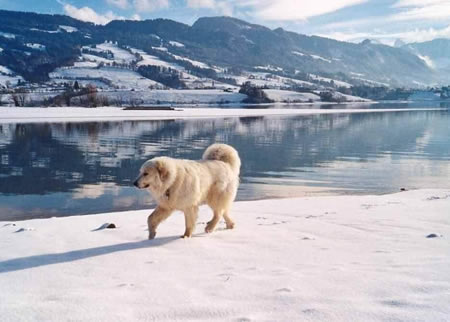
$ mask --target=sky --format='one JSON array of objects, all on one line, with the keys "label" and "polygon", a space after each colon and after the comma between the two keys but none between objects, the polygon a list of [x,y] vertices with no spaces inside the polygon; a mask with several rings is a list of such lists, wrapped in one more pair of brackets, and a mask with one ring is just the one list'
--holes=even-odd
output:
[{"label": "sky", "polygon": [[75,18],[100,24],[105,24],[114,19],[131,19],[138,20],[160,18],[168,18],[191,25],[201,16],[230,16],[274,28],[281,27],[287,30],[309,35],[317,35],[347,41],[358,42],[368,38],[369,39],[391,45],[398,39],[408,43],[426,41],[438,38],[450,38],[450,0],[283,0],[0,0],[0,9],[46,13],[65,14]]}]

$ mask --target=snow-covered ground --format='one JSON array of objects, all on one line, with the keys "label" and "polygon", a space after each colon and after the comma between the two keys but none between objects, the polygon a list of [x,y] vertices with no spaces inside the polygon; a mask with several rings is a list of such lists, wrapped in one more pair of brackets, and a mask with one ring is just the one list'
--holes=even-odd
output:
[{"label": "snow-covered ground", "polygon": [[[276,102],[292,103],[303,102],[318,102],[321,100],[320,96],[314,93],[307,93],[297,92],[282,90],[271,89],[263,90],[267,95],[269,99],[271,99]],[[344,102],[373,102],[373,101],[359,97],[350,95],[343,94],[338,92],[334,92],[333,96],[336,100],[340,99]]]},{"label": "snow-covered ground", "polygon": [[135,56],[128,51],[124,49],[120,48],[116,45],[109,42],[107,42],[100,44],[96,45],[96,48],[101,50],[104,51],[110,51],[114,54],[114,59],[116,62],[129,63],[136,59]]},{"label": "snow-covered ground", "polygon": [[274,89],[278,89],[288,87],[293,84],[303,86],[314,86],[314,84],[310,82],[280,76],[265,72],[256,72],[250,73],[246,72],[239,76],[226,74],[220,74],[221,77],[234,79],[239,86],[246,82],[250,82],[252,85],[260,87],[266,87]]},{"label": "snow-covered ground", "polygon": [[185,45],[179,42],[175,41],[169,41],[169,43],[171,46],[178,47],[185,47]]},{"label": "snow-covered ground", "polygon": [[162,67],[169,68],[180,71],[184,71],[184,68],[176,64],[175,64],[161,60],[159,57],[152,55],[147,54],[145,51],[137,49],[131,48],[130,47],[131,52],[139,54],[142,58],[142,60],[137,63],[138,66],[147,65],[158,66]]},{"label": "snow-covered ground", "polygon": [[16,76],[4,75],[0,74],[0,86],[2,86],[6,87],[7,82],[8,82],[13,85],[16,85],[19,80],[23,80],[24,79],[20,76]]},{"label": "snow-covered ground", "polygon": [[15,75],[15,74],[12,70],[5,66],[0,65],[0,87],[6,87],[7,82],[11,83],[9,84],[15,86],[19,80],[23,82],[23,78],[20,76]]},{"label": "snow-covered ground", "polygon": [[[143,90],[151,88],[164,88],[165,86],[159,83],[144,77],[132,70],[117,66],[111,67],[114,64],[123,64],[128,65],[137,60],[134,53],[118,47],[117,45],[110,42],[98,44],[93,48],[88,46],[82,47],[92,52],[107,53],[112,53],[113,57],[107,58],[102,57],[86,53],[82,53],[79,61],[75,62],[73,67],[63,67],[55,69],[49,76],[52,82],[57,83],[68,82],[78,80],[79,82],[96,84],[101,88],[110,88],[133,89]],[[144,59],[144,62],[149,62],[147,58],[154,56],[147,55]],[[97,68],[102,63],[108,66]],[[161,64],[166,62],[159,61]]]},{"label": "snow-covered ground", "polygon": [[49,74],[52,81],[56,81],[60,78],[66,79],[70,79],[73,81],[80,79],[85,79],[89,78],[95,80],[102,78],[106,79],[112,83],[112,85],[118,88],[129,89],[137,89],[162,88],[164,85],[144,77],[132,70],[122,68],[110,67],[93,68],[83,67],[70,68],[65,67],[61,68],[58,68],[53,72]]},{"label": "snow-covered ground", "polygon": [[[95,48],[88,46],[82,47],[92,52],[107,53],[111,52],[114,57],[106,58],[91,54],[86,53],[82,53],[79,61],[75,62],[73,67],[64,67],[55,69],[50,75],[51,81],[57,83],[78,80],[85,80],[90,79],[94,82],[102,77],[112,83],[109,85],[104,82],[99,86],[102,88],[123,88],[134,89],[163,88],[166,86],[143,77],[136,72],[122,67],[110,67],[113,63],[118,64],[130,64],[137,60],[137,66],[149,65],[170,68],[179,71],[181,75],[181,80],[185,83],[187,87],[192,89],[208,87],[214,87],[222,89],[229,88],[237,89],[237,87],[206,78],[200,78],[190,74],[186,69],[178,64],[165,61],[156,56],[148,54],[145,51],[129,47],[129,51],[118,47],[116,44],[109,42],[97,44]],[[172,54],[164,47],[158,47],[157,49],[165,48],[163,49],[175,59],[179,61],[187,61],[197,67],[204,68],[214,68],[220,70],[216,67],[210,67],[205,63]],[[143,60],[138,61],[135,54],[139,54]],[[97,68],[101,62],[106,65],[105,67]]]},{"label": "snow-covered ground", "polygon": [[313,93],[303,93],[283,90],[269,89],[263,91],[267,94],[268,98],[276,102],[315,102],[320,101],[320,96],[317,95]]},{"label": "snow-covered ground", "polygon": [[[148,65],[169,68],[179,71],[181,75],[181,79],[185,84],[189,88],[193,89],[197,88],[210,87],[214,84],[215,88],[232,88],[237,89],[237,87],[210,79],[206,78],[200,78],[190,74],[188,72],[185,68],[175,63],[165,61],[156,56],[147,54],[145,51],[133,48],[130,49],[132,53],[136,53],[140,55],[142,59],[136,64],[139,66],[144,66]],[[182,61],[188,61],[193,65],[200,68],[212,68],[220,71],[220,69],[216,67],[211,67],[204,63],[176,55],[168,53],[177,60]]]},{"label": "snow-covered ground", "polygon": [[317,60],[321,60],[328,63],[331,63],[331,60],[329,59],[324,58],[318,55],[311,55],[313,54],[309,55],[314,59]]},{"label": "snow-covered ground", "polygon": [[5,107],[1,108],[0,123],[27,123],[50,122],[77,122],[100,121],[135,120],[153,120],[176,119],[230,117],[266,116],[275,115],[299,115],[355,113],[373,113],[417,111],[424,110],[428,111],[435,110],[447,110],[444,108],[437,108],[411,109],[407,108],[393,109],[368,109],[362,108],[368,104],[362,103],[353,103],[355,108],[349,109],[325,109],[309,108],[305,109],[283,108],[281,104],[280,108],[265,109],[263,108],[258,109],[232,108],[194,108],[190,107],[180,108],[173,110],[125,110],[115,107],[84,108],[78,107],[33,108],[27,108]]},{"label": "snow-covered ground", "polygon": [[[381,196],[355,196],[321,197],[234,203],[231,213],[236,223],[235,230],[224,230],[224,223],[220,223],[217,231],[209,235],[202,232],[211,215],[209,208],[201,208],[196,231],[193,238],[185,240],[178,238],[184,230],[184,217],[177,212],[160,226],[155,240],[147,241],[146,220],[150,210],[87,216],[33,220],[0,223],[0,315],[2,321],[198,321],[448,321],[450,317],[450,256],[449,236],[450,190],[421,190]],[[117,229],[98,229],[105,223],[115,223]],[[436,238],[426,238],[432,233]]]},{"label": "snow-covered ground", "polygon": [[[297,51],[292,51],[291,53],[298,56],[306,56],[310,57],[315,60],[320,60],[328,63],[332,63],[332,61],[331,60],[318,55],[311,54],[307,54]],[[336,60],[338,60],[337,58]]]},{"label": "snow-covered ground", "polygon": [[69,33],[76,32],[78,31],[78,29],[74,27],[71,26],[59,25],[59,28],[63,30],[64,30]]},{"label": "snow-covered ground", "polygon": [[45,50],[46,48],[46,46],[41,44],[35,43],[27,43],[24,45],[32,49],[41,50]]},{"label": "snow-covered ground", "polygon": [[201,68],[207,69],[211,68],[210,66],[202,62],[201,62],[184,57],[177,55],[168,53],[177,60],[186,61],[190,63],[194,66]]},{"label": "snow-covered ground", "polygon": [[4,32],[0,32],[0,36],[8,39],[15,39],[16,37],[16,35],[14,34]]},{"label": "snow-covered ground", "polygon": [[106,95],[110,98],[117,101],[118,98],[123,100],[123,104],[127,104],[131,100],[142,102],[144,104],[204,104],[233,103],[238,104],[248,96],[233,92],[229,93],[222,90],[151,90],[153,91],[131,92],[122,91],[103,93],[101,95]]},{"label": "snow-covered ground", "polygon": [[365,84],[368,84],[370,86],[382,86],[389,87],[389,85],[390,84],[386,83],[375,81],[368,79],[360,77],[353,77],[351,78],[360,81]]},{"label": "snow-covered ground", "polygon": [[0,65],[0,72],[1,74],[10,75],[14,74],[14,72],[12,70],[5,66]]},{"label": "snow-covered ground", "polygon": [[279,71],[283,71],[284,70],[280,67],[272,66],[273,65],[268,65],[266,66],[254,66],[255,69],[271,71],[275,72]]},{"label": "snow-covered ground", "polygon": [[60,29],[56,30],[44,30],[36,28],[30,28],[30,31],[44,32],[49,33],[60,33],[61,31]]},{"label": "snow-covered ground", "polygon": [[351,86],[353,85],[346,82],[345,82],[333,79],[320,76],[313,74],[309,74],[310,77],[315,80],[330,83],[331,85],[332,81],[336,86],[342,87],[349,88],[353,87]]},{"label": "snow-covered ground", "polygon": [[80,61],[74,62],[74,67],[77,68],[96,68],[98,67],[98,63],[94,60],[92,61]]}]

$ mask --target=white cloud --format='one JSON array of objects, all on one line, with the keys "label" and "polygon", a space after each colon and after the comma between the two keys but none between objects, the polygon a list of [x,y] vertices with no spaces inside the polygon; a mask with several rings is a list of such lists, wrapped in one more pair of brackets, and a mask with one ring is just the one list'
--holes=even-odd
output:
[{"label": "white cloud", "polygon": [[398,1],[391,6],[395,8],[408,7],[424,7],[424,6],[440,4],[448,2],[448,0],[400,0]]},{"label": "white cloud", "polygon": [[[121,9],[126,9],[130,7],[130,4],[136,10],[142,12],[149,12],[156,11],[162,9],[168,8],[170,4],[169,0],[105,0],[108,4],[112,5]],[[198,5],[202,5],[202,2],[206,3],[206,2],[210,1],[214,2],[214,0],[192,0],[194,3],[198,1]],[[139,20],[134,18],[133,18],[135,20]]]},{"label": "white cloud", "polygon": [[431,28],[419,29],[417,28],[412,30],[395,32],[383,32],[379,30],[374,32],[336,32],[320,34],[320,36],[346,41],[358,42],[364,39],[374,39],[386,44],[393,45],[396,39],[400,39],[407,43],[429,41],[438,38],[450,38],[450,25],[441,29]]},{"label": "white cloud", "polygon": [[276,1],[268,0],[250,0],[241,2],[240,6],[252,6],[255,10],[255,15],[263,20],[284,21],[290,20],[291,21],[308,19],[306,18],[317,16],[336,11],[343,8],[366,2],[369,0],[318,0],[314,1],[308,0],[280,0]]},{"label": "white cloud", "polygon": [[147,12],[156,11],[161,9],[165,9],[169,7],[169,0],[133,0],[133,4],[136,10],[140,11],[141,12]]},{"label": "white cloud", "polygon": [[[363,17],[365,18],[332,23],[322,27],[322,35],[341,40],[348,41],[359,41],[366,38],[374,39],[389,44],[393,44],[397,38],[407,42],[417,42],[428,41],[437,38],[450,38],[450,25],[441,23],[450,19],[450,0],[400,0],[393,3],[385,15],[381,16]],[[440,24],[435,23],[440,20]]]},{"label": "white cloud", "polygon": [[115,15],[113,12],[109,11],[106,14],[102,15],[99,14],[89,7],[78,8],[69,4],[64,4],[63,8],[65,13],[69,16],[76,19],[102,25],[106,24],[112,20],[119,19],[123,19],[125,18]]},{"label": "white cloud", "polygon": [[190,8],[211,8],[211,9],[216,7],[216,4],[215,0],[187,0],[187,6]]},{"label": "white cloud", "polygon": [[138,20],[136,21],[142,20],[141,16],[138,14],[134,14],[131,18],[131,20]]},{"label": "white cloud", "polygon": [[400,12],[390,17],[389,16],[390,20],[398,21],[419,20],[433,20],[437,19],[444,20],[448,20],[450,16],[450,0],[399,0],[392,5],[392,8],[398,9],[402,10]]},{"label": "white cloud", "polygon": [[370,0],[318,0],[314,1],[306,0],[278,0],[276,1],[270,0],[185,0],[188,8],[200,8],[211,9],[222,14],[232,16],[234,11],[239,8],[241,13],[246,13],[250,17],[257,18],[261,20],[282,21],[288,21],[303,20],[307,18],[333,12],[343,8],[366,2]]},{"label": "white cloud", "polygon": [[233,16],[233,6],[230,4],[224,1],[220,2],[219,1],[216,5],[216,10],[222,14],[222,15],[229,16]]},{"label": "white cloud", "polygon": [[233,8],[234,4],[229,1],[204,0],[186,0],[186,3],[189,8],[200,9],[210,9],[221,14],[222,15],[228,16],[232,16],[233,14]]},{"label": "white cloud", "polygon": [[121,9],[125,9],[128,8],[129,5],[128,0],[106,0],[107,3],[111,5],[115,6]]}]

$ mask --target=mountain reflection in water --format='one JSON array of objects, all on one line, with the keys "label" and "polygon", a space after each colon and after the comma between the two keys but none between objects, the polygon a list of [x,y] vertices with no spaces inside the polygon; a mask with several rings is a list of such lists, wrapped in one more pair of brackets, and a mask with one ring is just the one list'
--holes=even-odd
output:
[{"label": "mountain reflection in water", "polygon": [[5,220],[93,213],[145,208],[154,206],[147,193],[133,188],[131,184],[143,161],[159,155],[189,159],[199,159],[206,147],[215,142],[223,142],[234,146],[239,152],[242,159],[241,184],[238,195],[239,200],[324,194],[384,193],[397,191],[401,188],[450,188],[450,117],[448,111],[414,111],[401,112],[279,117],[260,117],[163,121],[143,121],[37,124],[0,124],[0,220]]}]

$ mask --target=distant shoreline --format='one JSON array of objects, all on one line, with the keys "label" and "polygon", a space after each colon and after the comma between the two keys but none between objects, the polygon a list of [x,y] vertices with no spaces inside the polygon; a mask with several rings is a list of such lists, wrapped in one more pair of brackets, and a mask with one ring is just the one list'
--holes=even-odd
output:
[{"label": "distant shoreline", "polygon": [[[310,115],[335,114],[371,113],[394,112],[423,111],[431,111],[448,110],[448,108],[386,108],[370,109],[366,108],[344,109],[323,109],[313,108],[309,109],[275,108],[271,109],[265,108],[220,108],[214,107],[208,108],[176,106],[175,110],[126,110],[116,107],[101,107],[95,108],[73,107],[51,107],[47,108],[31,107],[8,107],[2,108],[0,123],[19,123],[78,122],[135,121],[158,120],[183,119],[218,118],[237,117],[281,116]],[[351,105],[357,105],[361,103],[351,103]],[[362,105],[368,105],[366,102]]]}]

